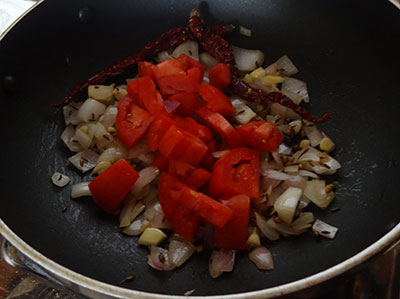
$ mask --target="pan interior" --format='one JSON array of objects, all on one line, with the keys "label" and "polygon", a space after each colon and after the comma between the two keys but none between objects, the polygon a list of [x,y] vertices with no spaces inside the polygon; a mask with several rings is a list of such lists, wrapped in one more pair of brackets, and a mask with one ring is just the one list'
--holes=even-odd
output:
[{"label": "pan interior", "polygon": [[[181,294],[194,288],[197,295],[226,294],[263,289],[300,279],[328,268],[355,254],[378,239],[399,221],[398,179],[400,175],[399,164],[400,145],[398,136],[400,103],[400,86],[398,82],[400,66],[398,34],[400,27],[399,12],[387,1],[300,1],[293,0],[277,1],[147,1],[99,0],[55,1],[47,0],[16,25],[0,44],[0,78],[11,75],[15,81],[4,83],[0,93],[2,112],[0,119],[2,133],[0,185],[2,190],[0,216],[14,232],[34,248],[56,262],[82,274],[115,285],[125,277],[133,274],[137,278],[124,287],[163,294]],[[62,190],[51,184],[50,177],[56,170],[71,177],[74,183],[91,179],[91,175],[80,175],[68,162],[69,152],[63,146],[59,137],[64,127],[61,111],[49,108],[46,103],[60,101],[75,84],[89,77],[98,70],[134,52],[169,28],[185,25],[191,9],[197,7],[210,24],[239,24],[252,29],[253,38],[232,34],[228,39],[238,46],[262,49],[266,54],[266,64],[271,63],[284,54],[288,55],[300,69],[299,78],[307,82],[311,96],[311,104],[306,108],[318,115],[330,111],[334,118],[321,127],[336,143],[335,157],[343,164],[341,171],[330,180],[337,185],[337,197],[332,205],[342,208],[338,213],[313,209],[317,217],[340,228],[335,241],[316,239],[311,233],[266,244],[273,254],[276,269],[269,272],[260,271],[247,259],[246,252],[239,253],[234,271],[212,281],[207,270],[209,253],[195,254],[187,264],[171,272],[158,272],[147,265],[147,248],[138,246],[135,239],[120,234],[117,217],[103,214],[89,198],[70,200],[71,184]],[[116,80],[132,76],[136,70],[132,69]]]}]

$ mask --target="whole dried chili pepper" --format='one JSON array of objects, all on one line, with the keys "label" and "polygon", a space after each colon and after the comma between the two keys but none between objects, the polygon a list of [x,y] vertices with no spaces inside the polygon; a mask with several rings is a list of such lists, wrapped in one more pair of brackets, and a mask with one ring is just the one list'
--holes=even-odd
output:
[{"label": "whole dried chili pepper", "polygon": [[204,21],[197,10],[192,10],[190,15],[189,26],[193,34],[199,41],[202,47],[212,56],[221,62],[226,64],[230,67],[231,73],[231,82],[229,88],[230,92],[239,96],[245,100],[263,104],[274,103],[278,103],[291,109],[307,120],[317,124],[331,118],[331,114],[327,113],[321,118],[314,117],[314,116],[303,108],[296,104],[289,98],[280,92],[269,92],[259,89],[252,88],[242,80],[240,73],[236,67],[232,47],[226,40],[219,35],[215,33],[205,26]]},{"label": "whole dried chili pepper", "polygon": [[[174,28],[163,34],[158,38],[148,43],[137,53],[121,60],[115,64],[107,67],[85,81],[75,86],[61,103],[50,103],[50,106],[55,107],[62,107],[69,104],[74,96],[85,89],[90,85],[101,84],[109,78],[120,74],[129,66],[135,65],[138,61],[142,61],[155,55],[160,51],[164,51],[177,46],[188,40],[194,40],[195,38],[188,27],[177,27],[179,28]],[[209,30],[220,36],[235,29],[232,25],[225,26],[217,25]]]}]

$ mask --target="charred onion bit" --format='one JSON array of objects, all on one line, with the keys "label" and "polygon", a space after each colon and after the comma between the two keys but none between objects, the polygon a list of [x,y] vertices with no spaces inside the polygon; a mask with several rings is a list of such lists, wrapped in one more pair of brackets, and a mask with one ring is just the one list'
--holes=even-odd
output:
[{"label": "charred onion bit", "polygon": [[[137,53],[125,58],[113,65],[107,67],[96,74],[87,80],[75,86],[61,103],[50,103],[50,106],[55,107],[62,107],[68,105],[76,94],[85,90],[90,85],[95,85],[103,83],[109,78],[120,74],[128,67],[137,64],[137,62],[147,59],[155,55],[159,52],[164,51],[177,46],[188,40],[195,40],[196,38],[192,35],[191,30],[187,27],[177,27],[179,28],[174,28],[163,34],[158,38],[148,43]],[[231,25],[225,26],[217,25],[208,30],[219,36],[220,36],[232,31],[235,28]]]},{"label": "charred onion bit", "polygon": [[230,67],[232,76],[229,88],[230,92],[239,96],[245,100],[262,104],[277,103],[290,108],[306,120],[310,121],[317,124],[321,123],[331,118],[331,114],[327,113],[321,118],[317,118],[303,108],[296,104],[289,98],[280,92],[269,92],[259,89],[253,89],[241,79],[241,75],[236,67],[232,47],[225,39],[205,26],[204,21],[197,10],[192,10],[190,15],[189,26],[193,34],[199,41],[201,45],[209,54]]}]

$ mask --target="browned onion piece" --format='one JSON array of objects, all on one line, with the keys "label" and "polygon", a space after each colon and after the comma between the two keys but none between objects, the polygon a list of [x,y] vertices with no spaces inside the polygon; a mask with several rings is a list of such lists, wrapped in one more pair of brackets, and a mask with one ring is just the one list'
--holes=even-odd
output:
[{"label": "browned onion piece", "polygon": [[274,263],[273,261],[272,256],[269,250],[262,246],[256,248],[249,253],[249,259],[256,264],[256,265],[259,269],[266,270],[273,270],[274,268]]},{"label": "browned onion piece", "polygon": [[221,249],[217,250],[214,250],[211,255],[209,262],[209,272],[212,278],[216,278],[222,274],[224,272],[231,272],[233,269],[235,261],[235,251],[233,250]]},{"label": "browned onion piece", "polygon": [[173,270],[176,266],[169,262],[168,251],[168,250],[155,246],[150,246],[150,252],[148,256],[148,264],[153,268],[162,271],[168,271]]}]

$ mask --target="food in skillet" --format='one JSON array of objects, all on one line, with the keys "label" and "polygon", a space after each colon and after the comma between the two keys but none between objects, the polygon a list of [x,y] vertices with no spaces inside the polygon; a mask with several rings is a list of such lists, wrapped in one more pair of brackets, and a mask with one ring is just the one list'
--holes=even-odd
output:
[{"label": "food in skillet", "polygon": [[[149,246],[148,264],[154,268],[167,271],[180,266],[196,251],[212,250],[209,267],[210,275],[215,278],[224,272],[233,271],[236,250],[251,250],[248,257],[261,269],[274,269],[271,253],[262,245],[260,239],[278,240],[281,236],[300,235],[312,227],[315,233],[333,239],[338,229],[318,220],[305,208],[311,203],[325,210],[335,197],[332,184],[327,184],[321,176],[335,173],[341,164],[328,154],[334,149],[334,142],[315,126],[331,117],[327,114],[321,118],[315,117],[298,105],[310,100],[305,82],[290,77],[299,71],[286,55],[265,68],[261,67],[265,58],[261,51],[233,47],[221,36],[232,30],[231,26],[207,27],[197,12],[192,11],[188,27],[173,29],[146,45],[141,51],[102,71],[75,88],[59,106],[63,106],[66,128],[61,137],[67,147],[75,154],[68,160],[82,172],[92,171],[97,176],[91,181],[72,185],[72,198],[91,195],[99,207],[109,213],[119,213],[121,232],[138,237],[139,244]],[[127,81],[126,85],[101,85],[108,77],[122,73],[125,66],[137,64],[138,76]],[[77,92],[88,90],[88,99],[82,103],[71,102],[72,98]],[[56,173],[52,180],[60,185],[68,184],[68,178]]]}]

